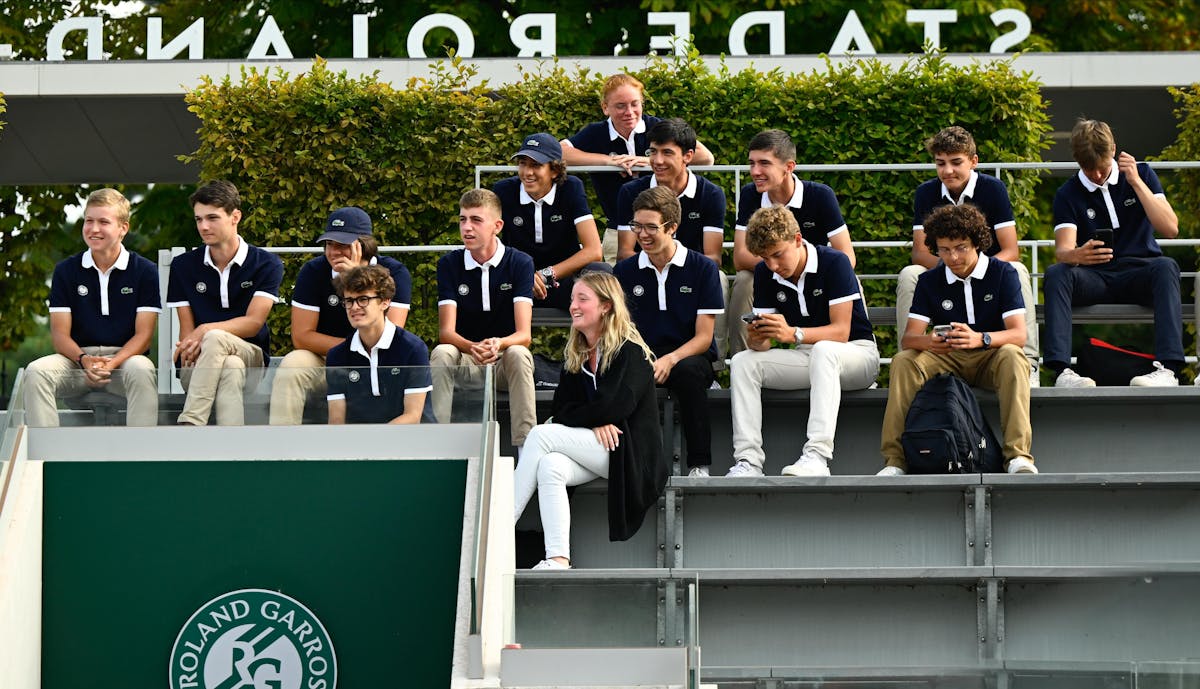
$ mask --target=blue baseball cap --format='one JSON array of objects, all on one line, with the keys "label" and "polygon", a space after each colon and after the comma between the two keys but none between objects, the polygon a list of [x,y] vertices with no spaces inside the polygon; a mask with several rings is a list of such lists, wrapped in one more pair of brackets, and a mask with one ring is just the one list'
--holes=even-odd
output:
[{"label": "blue baseball cap", "polygon": [[333,241],[343,244],[352,244],[361,237],[372,235],[372,223],[370,217],[363,209],[356,207],[343,207],[332,212],[328,217],[323,234],[317,239],[318,243],[326,241]]},{"label": "blue baseball cap", "polygon": [[526,156],[539,163],[549,163],[563,158],[561,147],[557,139],[545,132],[541,132],[525,137],[521,149],[511,158],[516,158],[520,156]]}]

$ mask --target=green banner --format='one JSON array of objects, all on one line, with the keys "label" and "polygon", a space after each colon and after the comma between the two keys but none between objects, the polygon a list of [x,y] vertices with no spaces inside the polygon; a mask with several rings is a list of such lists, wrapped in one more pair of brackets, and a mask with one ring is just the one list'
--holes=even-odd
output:
[{"label": "green banner", "polygon": [[449,685],[462,528],[466,460],[406,461],[48,462],[45,467],[43,573],[42,686],[47,689],[134,687],[185,689],[320,689],[399,686],[434,687]]}]

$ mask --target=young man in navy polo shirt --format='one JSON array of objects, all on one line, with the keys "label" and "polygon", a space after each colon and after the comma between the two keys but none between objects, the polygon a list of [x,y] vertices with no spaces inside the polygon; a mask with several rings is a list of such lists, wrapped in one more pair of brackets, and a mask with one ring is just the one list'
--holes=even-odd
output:
[{"label": "young man in navy polo shirt", "polygon": [[324,254],[305,263],[299,271],[293,292],[291,316],[291,332],[294,349],[283,358],[273,379],[270,408],[270,423],[274,425],[298,425],[302,423],[305,401],[311,393],[323,392],[325,357],[329,350],[353,334],[354,330],[333,284],[338,276],[355,266],[380,265],[391,275],[394,285],[390,308],[386,310],[386,318],[397,327],[404,327],[411,303],[411,279],[408,269],[395,258],[378,256],[378,245],[372,233],[372,223],[368,214],[359,207],[343,207],[332,212],[327,219],[324,233],[318,237],[317,244],[324,243]]},{"label": "young man in navy polo shirt", "polygon": [[362,265],[349,268],[334,280],[340,304],[354,332],[351,336],[328,351],[326,372],[330,424],[363,423],[411,424],[434,421],[429,395],[432,387],[427,348],[419,338],[395,324],[387,315],[395,295],[395,283],[388,270],[379,265]]},{"label": "young man in navy polo shirt", "polygon": [[708,257],[719,267],[721,263],[726,204],[724,191],[708,180],[692,172],[688,167],[695,156],[697,138],[695,130],[682,119],[672,118],[658,122],[650,129],[648,135],[649,144],[648,155],[653,175],[639,178],[626,183],[621,187],[618,199],[616,224],[619,232],[617,260],[625,260],[639,250],[640,243],[630,228],[633,215],[633,203],[640,193],[650,188],[665,186],[676,194],[682,210],[675,238],[689,250]]},{"label": "young man in navy polo shirt", "polygon": [[[839,250],[807,242],[791,209],[778,205],[758,210],[749,218],[744,236],[745,248],[763,260],[754,269],[753,319],[747,327],[748,349],[735,355],[731,363],[731,376],[734,464],[727,475],[731,477],[762,476],[765,457],[762,436],[762,389],[810,389],[810,411],[807,427],[807,439],[799,459],[782,470],[785,476],[829,476],[842,390],[865,389],[873,383],[879,370],[879,356],[858,281],[847,256]],[[773,341],[787,348],[771,349]]]},{"label": "young man in navy polo shirt", "polygon": [[856,260],[849,233],[833,189],[823,184],[799,179],[794,173],[797,152],[795,144],[785,132],[775,129],[760,132],[749,143],[750,174],[753,182],[742,187],[738,200],[738,212],[735,228],[733,262],[737,272],[731,292],[727,312],[728,346],[730,355],[746,349],[747,327],[738,317],[750,309],[752,303],[755,269],[761,260],[746,246],[746,232],[750,216],[760,208],[783,204],[793,213],[804,239],[814,246],[828,246],[840,251],[848,257],[852,270]]},{"label": "young man in navy polo shirt", "polygon": [[715,317],[724,311],[720,278],[716,265],[700,253],[690,249],[674,238],[680,223],[681,205],[673,189],[663,184],[643,191],[632,201],[633,215],[629,230],[638,238],[642,252],[619,262],[613,271],[625,291],[632,316],[639,331],[656,356],[654,374],[656,383],[669,389],[679,405],[690,476],[708,476],[711,462],[711,435],[706,393],[713,381],[712,364],[716,357],[714,334]]},{"label": "young man in navy polo shirt", "polygon": [[[1184,365],[1179,265],[1171,258],[1164,257],[1154,234],[1170,239],[1178,237],[1178,220],[1153,169],[1125,152],[1118,153],[1110,126],[1097,120],[1079,120],[1071,135],[1074,158],[1081,168],[1077,175],[1059,188],[1053,206],[1056,263],[1047,269],[1044,287],[1046,318],[1045,363],[1058,374],[1055,387],[1093,387],[1095,382],[1070,370],[1072,307],[1103,303],[1132,303],[1154,308],[1156,370],[1132,379],[1131,386],[1178,386],[1177,374]],[[1108,247],[1096,236],[1100,230],[1111,230],[1114,245]]]},{"label": "young man in navy polo shirt", "polygon": [[592,213],[588,206],[582,182],[576,177],[567,175],[560,145],[549,133],[537,133],[525,138],[521,148],[513,157],[518,161],[518,175],[500,181],[492,188],[501,201],[504,239],[508,247],[517,249],[531,256],[535,266],[533,290],[535,306],[544,306],[566,310],[569,306],[574,275],[589,264],[603,260],[601,242]]},{"label": "young man in navy polo shirt", "polygon": [[[895,476],[904,474],[907,466],[901,440],[908,411],[916,394],[929,378],[950,371],[974,386],[996,391],[999,396],[1004,455],[1009,473],[1037,473],[1030,450],[1032,437],[1029,414],[1029,369],[1022,347],[1025,342],[1025,305],[1016,271],[1009,263],[985,254],[991,240],[991,228],[981,212],[973,205],[941,205],[924,220],[925,244],[942,262],[919,277],[903,338],[904,350],[898,353],[891,364],[889,393],[883,421],[881,451],[886,465],[877,475]],[[952,326],[946,334],[930,333],[929,326]]]},{"label": "young man in navy polo shirt", "polygon": [[269,361],[269,331],[265,319],[278,297],[284,267],[279,258],[247,243],[237,232],[242,217],[240,196],[234,184],[223,180],[205,183],[190,197],[197,229],[204,246],[182,254],[173,259],[168,284],[167,307],[176,309],[180,327],[180,340],[176,343],[174,355],[187,396],[177,423],[184,425],[206,425],[214,408],[219,425],[242,425],[244,421],[243,395],[247,382],[247,369],[254,369],[256,382]]},{"label": "young man in navy polo shirt", "polygon": [[478,388],[484,382],[484,366],[496,364],[498,388],[509,390],[512,445],[519,448],[536,421],[532,356],[530,352],[534,263],[527,254],[505,246],[496,236],[503,226],[501,202],[493,191],[476,189],[464,194],[460,200],[460,233],[465,247],[444,255],[437,263],[439,328],[439,345],[432,351],[434,412],[440,423],[450,422],[455,381]]},{"label": "young man in navy polo shirt", "polygon": [[57,398],[83,394],[90,389],[103,390],[126,396],[128,403],[126,421],[129,426],[156,426],[159,407],[154,363],[146,356],[161,308],[158,274],[156,264],[124,248],[122,241],[129,229],[130,203],[121,193],[111,188],[91,192],[85,204],[82,236],[88,250],[57,263],[52,276],[49,321],[55,353],[37,359],[26,368],[25,387],[26,423],[32,427],[58,427]]},{"label": "young man in navy polo shirt", "polygon": [[978,157],[976,144],[971,134],[962,127],[952,126],[943,129],[925,142],[926,149],[933,158],[936,166],[937,178],[922,183],[915,192],[913,229],[911,254],[913,263],[900,271],[897,287],[897,325],[906,323],[917,280],[920,275],[937,264],[938,258],[925,247],[923,222],[932,210],[943,205],[971,203],[980,210],[990,227],[992,242],[986,254],[1010,263],[1017,271],[1024,299],[1027,337],[1024,350],[1031,365],[1030,381],[1033,386],[1039,385],[1039,357],[1035,298],[1028,269],[1020,259],[1017,228],[1007,190],[1002,181],[995,177],[977,172]]}]

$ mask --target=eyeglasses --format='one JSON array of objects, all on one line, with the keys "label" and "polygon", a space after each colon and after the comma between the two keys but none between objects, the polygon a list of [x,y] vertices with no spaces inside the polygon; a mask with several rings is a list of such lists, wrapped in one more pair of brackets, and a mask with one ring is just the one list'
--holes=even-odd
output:
[{"label": "eyeglasses", "polygon": [[642,224],[644,223],[630,222],[630,230],[635,233],[643,233],[647,235],[651,235],[655,234],[666,227],[668,225],[662,224]]},{"label": "eyeglasses", "polygon": [[354,306],[361,308],[365,308],[374,300],[378,300],[382,301],[382,297],[375,295],[361,295],[363,296],[351,297],[342,297],[342,303],[344,308],[348,309]]},{"label": "eyeglasses", "polygon": [[953,247],[938,247],[935,253],[939,256],[948,257],[946,256],[965,255],[974,248],[972,245],[964,244]]}]

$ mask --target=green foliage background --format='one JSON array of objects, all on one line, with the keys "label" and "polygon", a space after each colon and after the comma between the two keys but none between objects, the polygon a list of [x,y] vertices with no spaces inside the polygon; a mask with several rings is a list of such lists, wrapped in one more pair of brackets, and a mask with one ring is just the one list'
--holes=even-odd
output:
[{"label": "green foliage background", "polygon": [[[476,84],[474,68],[460,60],[436,65],[428,79],[415,79],[402,91],[368,77],[333,73],[319,60],[311,71],[297,76],[247,69],[238,80],[206,81],[187,98],[201,122],[199,150],[187,159],[201,163],[203,178],[230,178],[242,191],[248,207],[242,233],[257,245],[310,246],[329,210],[340,205],[359,204],[372,215],[382,245],[457,244],[457,197],[473,186],[475,164],[505,164],[525,134],[543,130],[563,138],[598,118],[602,74],[569,71],[550,61],[517,83],[496,88]],[[923,140],[949,123],[961,124],[976,134],[983,160],[1038,160],[1050,129],[1036,82],[1005,64],[957,67],[935,54],[912,59],[896,70],[873,61],[844,66],[828,63],[825,73],[803,75],[707,68],[696,53],[681,58],[649,60],[637,76],[647,84],[647,113],[683,117],[693,124],[720,163],[742,164],[745,142],[764,127],[785,128],[799,144],[801,161],[829,163],[929,162]],[[839,195],[854,239],[908,239],[911,235],[911,200],[914,187],[933,172],[805,175],[831,185]],[[411,329],[430,343],[436,338],[435,256],[406,255],[415,279]],[[906,251],[860,251],[860,273],[893,273],[909,262]],[[1036,173],[1005,175],[1018,217],[1031,218]],[[879,280],[868,284],[870,304],[894,304],[893,285]],[[732,239],[734,184],[732,174],[711,175],[727,192],[730,205],[727,239]],[[277,342],[288,342],[285,308],[271,314]],[[288,285],[303,258],[290,261]],[[881,328],[884,341],[895,335]]]}]

